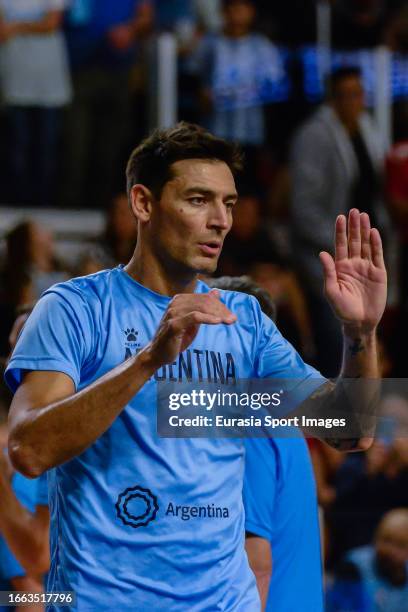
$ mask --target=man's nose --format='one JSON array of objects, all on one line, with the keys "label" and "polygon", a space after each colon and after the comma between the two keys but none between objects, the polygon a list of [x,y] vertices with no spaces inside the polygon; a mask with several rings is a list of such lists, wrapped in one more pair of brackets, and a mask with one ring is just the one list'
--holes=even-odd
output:
[{"label": "man's nose", "polygon": [[227,230],[230,228],[231,222],[230,216],[227,208],[223,202],[214,204],[213,208],[211,206],[211,211],[208,222],[209,227],[215,228],[223,230]]}]

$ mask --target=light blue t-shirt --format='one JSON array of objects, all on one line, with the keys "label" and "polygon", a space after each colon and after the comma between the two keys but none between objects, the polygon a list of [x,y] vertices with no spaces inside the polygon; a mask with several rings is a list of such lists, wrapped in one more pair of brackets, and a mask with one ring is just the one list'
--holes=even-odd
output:
[{"label": "light blue t-shirt", "polygon": [[[28,479],[18,473],[14,473],[12,479],[12,488],[19,502],[31,512],[34,513],[38,505],[48,506],[48,496],[47,475],[45,474],[36,479]],[[11,578],[25,576],[26,572],[10,550],[4,538],[0,535],[0,590],[13,590],[10,583]],[[10,610],[10,608],[0,606],[0,612]]]},{"label": "light blue t-shirt", "polygon": [[[126,610],[217,611],[256,612],[260,607],[255,583],[244,549],[244,518],[242,494],[244,446],[240,439],[177,439],[159,438],[156,431],[156,379],[206,381],[214,364],[228,371],[226,384],[233,384],[235,379],[266,376],[315,378],[315,388],[323,383],[318,373],[304,363],[296,352],[282,337],[273,323],[263,315],[256,300],[242,293],[223,292],[223,300],[238,317],[238,323],[231,326],[202,326],[190,347],[172,364],[163,367],[148,381],[123,410],[106,432],[84,453],[49,472],[51,524],[51,568],[48,589],[55,591],[74,590],[78,596],[77,610]],[[143,347],[152,339],[171,299],[141,286],[120,267],[55,285],[45,293],[28,319],[7,369],[6,380],[12,389],[17,389],[23,370],[51,370],[63,372],[72,378],[78,391],[83,389]],[[199,280],[196,293],[206,293],[210,289]]]},{"label": "light blue t-shirt", "polygon": [[245,526],[247,531],[266,539],[270,542],[272,550],[272,559],[273,567],[266,610],[272,612],[292,612],[298,610],[305,612],[323,612],[323,598],[322,569],[316,490],[314,476],[307,445],[303,438],[276,438],[267,439],[246,439],[245,475],[243,492],[245,511]]}]

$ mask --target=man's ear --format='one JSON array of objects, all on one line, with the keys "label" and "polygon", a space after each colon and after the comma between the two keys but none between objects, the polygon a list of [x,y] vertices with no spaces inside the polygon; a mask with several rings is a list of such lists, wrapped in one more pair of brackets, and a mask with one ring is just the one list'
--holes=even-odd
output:
[{"label": "man's ear", "polygon": [[153,203],[153,195],[150,190],[143,185],[139,184],[135,184],[132,188],[130,192],[130,202],[133,213],[138,221],[145,223],[149,221],[151,216],[152,209]]}]

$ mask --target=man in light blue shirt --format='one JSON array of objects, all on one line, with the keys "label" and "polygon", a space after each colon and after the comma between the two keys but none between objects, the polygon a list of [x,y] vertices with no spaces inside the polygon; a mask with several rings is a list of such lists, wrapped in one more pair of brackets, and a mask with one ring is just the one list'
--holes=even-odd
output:
[{"label": "man in light blue shirt", "polygon": [[[239,379],[284,377],[310,381],[304,398],[314,389],[325,386],[310,402],[319,409],[324,397],[335,392],[313,368],[307,366],[260,309],[257,300],[242,293],[211,291],[196,275],[214,273],[224,238],[232,225],[232,209],[237,199],[234,176],[242,161],[236,148],[195,126],[183,123],[167,130],[155,132],[132,153],[127,169],[128,191],[132,209],[138,223],[138,242],[130,264],[57,285],[44,294],[27,322],[7,368],[6,379],[15,393],[10,413],[9,453],[16,468],[32,478],[49,469],[52,558],[48,590],[77,592],[77,610],[136,610],[157,609],[244,612],[259,610],[259,599],[245,553],[242,490],[244,447],[240,439],[184,439],[158,438],[156,427],[157,380],[201,382],[222,373],[226,387]],[[328,253],[322,254],[328,296],[344,324],[345,340],[344,376],[376,377],[375,328],[383,312],[386,295],[386,276],[378,231],[367,229],[369,221],[355,210],[349,216],[349,233],[344,217],[337,222],[336,264]],[[367,439],[333,441],[344,448],[367,447]],[[353,286],[353,293],[342,287],[337,276],[340,270]],[[361,243],[358,254],[354,242],[348,255],[348,237]],[[361,350],[354,352],[357,329]],[[362,260],[361,248],[370,257]]]}]

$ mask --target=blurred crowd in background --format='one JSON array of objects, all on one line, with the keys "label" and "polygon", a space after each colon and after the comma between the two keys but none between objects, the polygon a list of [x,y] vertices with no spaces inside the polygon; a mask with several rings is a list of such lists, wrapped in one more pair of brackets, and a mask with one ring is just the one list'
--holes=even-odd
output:
[{"label": "blurred crowd in background", "polygon": [[[395,287],[379,333],[383,377],[405,377],[408,330],[408,6],[405,0],[331,0],[331,53],[324,80],[321,69],[325,51],[317,46],[316,3],[312,0],[278,2],[243,0],[0,0],[0,201],[4,206],[105,211],[106,230],[78,253],[77,261],[66,263],[50,230],[32,219],[23,219],[5,235],[1,252],[0,312],[1,320],[0,349],[3,360],[9,355],[9,336],[17,315],[53,283],[129,261],[138,234],[124,191],[124,167],[131,150],[148,132],[151,95],[150,52],[152,41],[162,32],[174,33],[178,51],[178,119],[199,123],[222,137],[241,143],[247,164],[239,180],[240,200],[234,211],[234,226],[225,244],[217,275],[248,275],[269,292],[277,305],[277,326],[306,359],[327,376],[337,376],[341,357],[341,331],[324,299],[318,252],[332,249],[334,220],[354,207],[366,212],[382,233]],[[371,571],[387,610],[408,608],[408,532],[406,516],[387,512],[408,506],[408,398],[392,394],[387,401],[389,427],[368,453],[345,456],[316,441],[310,442],[320,504],[324,515],[325,564],[330,572],[328,610],[368,610],[355,584]],[[393,120],[391,142],[387,142],[370,113],[376,93],[376,49],[382,45],[391,52],[390,93]],[[3,413],[7,413],[7,395],[4,390]]]}]

